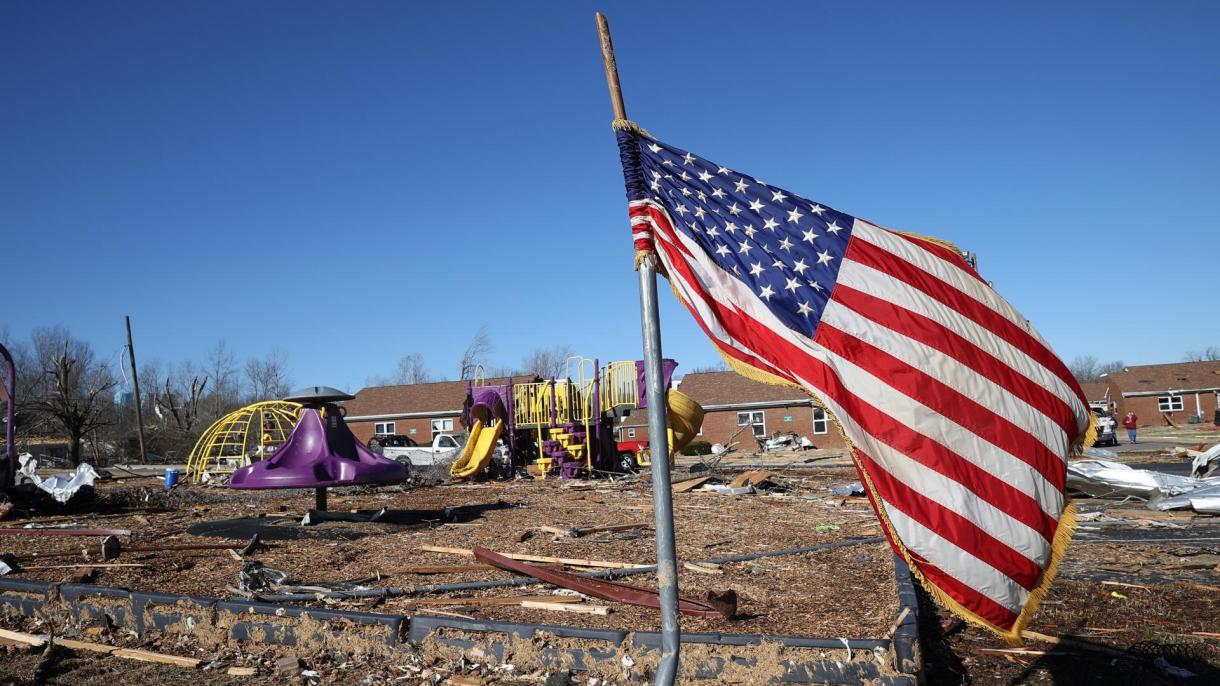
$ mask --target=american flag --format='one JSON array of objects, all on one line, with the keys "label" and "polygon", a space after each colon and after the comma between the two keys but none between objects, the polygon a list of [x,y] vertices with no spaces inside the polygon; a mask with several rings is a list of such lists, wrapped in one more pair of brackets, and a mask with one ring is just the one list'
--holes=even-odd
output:
[{"label": "american flag", "polygon": [[1089,410],[1077,382],[1039,334],[947,243],[891,231],[632,131],[618,132],[628,190],[629,210],[637,251],[654,252],[679,297],[733,368],[754,377],[801,387],[834,416],[852,449],[855,463],[891,543],[938,600],[963,617],[1013,640],[1036,607],[1072,531],[1073,514],[1065,494],[1066,458],[1089,426]]}]

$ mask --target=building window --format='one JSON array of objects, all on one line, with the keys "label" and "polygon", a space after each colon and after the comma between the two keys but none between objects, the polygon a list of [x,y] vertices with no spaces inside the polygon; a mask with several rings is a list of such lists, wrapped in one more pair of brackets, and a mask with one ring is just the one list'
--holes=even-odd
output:
[{"label": "building window", "polygon": [[766,433],[764,413],[760,412],[741,412],[737,413],[737,423],[738,427],[751,426],[754,437],[764,437]]},{"label": "building window", "polygon": [[828,418],[824,409],[819,407],[813,407],[813,434],[828,434]]},{"label": "building window", "polygon": [[451,432],[453,431],[453,419],[435,419],[431,421],[431,429],[432,437],[434,438],[439,434]]},{"label": "building window", "polygon": [[395,422],[379,422],[374,424],[374,435],[391,435],[395,434]]},{"label": "building window", "polygon": [[629,428],[625,431],[627,431],[627,437],[630,438],[635,438],[636,436],[636,429],[634,428]]},{"label": "building window", "polygon": [[1158,411],[1165,412],[1182,411],[1184,407],[1182,397],[1177,395],[1158,396]]}]

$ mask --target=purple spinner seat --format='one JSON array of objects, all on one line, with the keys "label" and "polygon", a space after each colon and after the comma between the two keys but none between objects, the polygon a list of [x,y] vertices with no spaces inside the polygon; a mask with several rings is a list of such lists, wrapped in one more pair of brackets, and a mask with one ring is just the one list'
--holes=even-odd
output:
[{"label": "purple spinner seat", "polygon": [[305,406],[295,427],[286,441],[268,458],[236,470],[230,478],[229,487],[240,489],[324,488],[335,486],[402,482],[408,478],[408,466],[374,453],[357,441],[343,419],[340,408],[333,402],[354,397],[329,387],[313,387],[284,399],[301,403]]}]

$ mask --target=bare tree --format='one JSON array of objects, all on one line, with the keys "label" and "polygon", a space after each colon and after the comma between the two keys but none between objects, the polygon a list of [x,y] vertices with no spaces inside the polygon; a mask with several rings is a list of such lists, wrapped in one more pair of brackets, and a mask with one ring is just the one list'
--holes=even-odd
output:
[{"label": "bare tree", "polygon": [[221,339],[208,351],[204,370],[211,383],[211,392],[205,404],[209,415],[219,418],[239,402],[240,390],[240,381],[235,357],[223,338]]},{"label": "bare tree", "polygon": [[1080,383],[1096,380],[1099,376],[1099,362],[1096,356],[1092,355],[1078,355],[1072,359],[1067,368]]},{"label": "bare tree", "polygon": [[1193,350],[1187,351],[1183,357],[1183,361],[1188,362],[1194,362],[1213,361],[1220,360],[1220,345],[1211,345],[1199,350]]},{"label": "bare tree", "polygon": [[287,355],[282,349],[274,348],[264,359],[250,358],[247,362],[245,371],[251,398],[255,401],[260,401],[280,398],[290,392],[291,380],[287,373]]},{"label": "bare tree", "polygon": [[425,365],[423,357],[419,352],[413,352],[401,358],[398,362],[393,381],[397,384],[414,384],[427,383],[433,380]]},{"label": "bare tree", "polygon": [[201,407],[209,380],[207,376],[194,373],[194,366],[188,362],[180,366],[179,373],[165,377],[162,388],[158,390],[155,401],[156,415],[161,418],[183,437],[190,437],[200,416]]},{"label": "bare tree", "polygon": [[1102,363],[1095,355],[1078,355],[1067,365],[1069,370],[1079,383],[1094,382],[1100,380],[1103,375],[1125,369],[1124,361],[1116,360]]},{"label": "bare tree", "polygon": [[37,328],[32,335],[35,375],[31,380],[29,409],[48,418],[53,426],[64,433],[68,441],[70,462],[75,466],[80,464],[82,439],[111,422],[114,406],[110,393],[117,384],[107,364],[96,362],[92,348],[88,343],[73,338],[64,327]]},{"label": "bare tree", "polygon": [[460,380],[466,380],[472,378],[477,367],[486,363],[488,356],[494,350],[485,326],[481,326],[476,333],[460,359]]},{"label": "bare tree", "polygon": [[521,365],[521,370],[526,373],[533,374],[546,379],[563,377],[567,370],[567,361],[574,353],[571,345],[564,344],[551,347],[540,346],[528,355],[522,358]]}]

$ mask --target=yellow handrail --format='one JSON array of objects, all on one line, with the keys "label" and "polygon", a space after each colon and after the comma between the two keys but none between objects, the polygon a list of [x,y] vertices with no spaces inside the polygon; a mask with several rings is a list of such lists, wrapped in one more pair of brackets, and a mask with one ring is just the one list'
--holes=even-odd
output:
[{"label": "yellow handrail", "polygon": [[634,361],[615,361],[604,366],[601,375],[600,403],[602,412],[610,412],[619,407],[634,408],[639,405],[637,366]]}]

